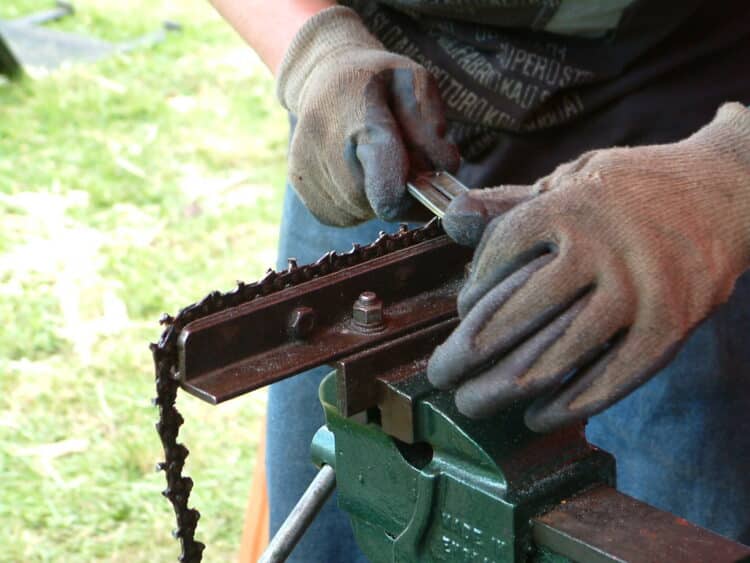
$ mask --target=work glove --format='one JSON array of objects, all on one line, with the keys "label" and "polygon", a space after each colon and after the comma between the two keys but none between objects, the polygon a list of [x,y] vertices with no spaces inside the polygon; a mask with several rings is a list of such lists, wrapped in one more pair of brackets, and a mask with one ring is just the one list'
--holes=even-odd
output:
[{"label": "work glove", "polygon": [[389,220],[402,218],[411,204],[404,185],[409,174],[431,169],[454,170],[459,162],[457,148],[445,139],[446,125],[438,89],[426,69],[407,58],[388,52],[378,40],[370,34],[354,11],[341,5],[319,12],[303,25],[288,48],[279,70],[277,92],[282,105],[297,117],[289,153],[289,180],[306,206],[323,223],[340,226],[352,225],[376,216]]},{"label": "work glove", "polygon": [[687,139],[673,144],[591,151],[531,186],[509,186],[464,194],[449,206],[443,224],[450,235],[466,244],[479,242],[468,278],[458,297],[460,325],[428,361],[428,380],[441,389],[457,387],[455,399],[460,412],[478,419],[518,401],[529,401],[525,414],[526,425],[537,432],[547,431],[597,413],[637,388],[672,359],[691,331],[731,294],[736,279],[750,266],[750,111],[738,103],[724,104],[712,122]]}]

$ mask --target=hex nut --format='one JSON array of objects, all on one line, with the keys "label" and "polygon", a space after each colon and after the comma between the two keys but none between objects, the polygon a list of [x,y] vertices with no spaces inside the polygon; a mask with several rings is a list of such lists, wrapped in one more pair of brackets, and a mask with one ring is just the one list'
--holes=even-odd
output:
[{"label": "hex nut", "polygon": [[383,303],[374,292],[367,292],[362,293],[353,305],[352,316],[355,327],[361,330],[370,331],[376,331],[382,329],[384,325],[383,312]]},{"label": "hex nut", "polygon": [[315,327],[316,321],[315,311],[311,308],[306,306],[302,306],[296,308],[291,312],[288,323],[289,334],[295,338],[304,338],[310,335]]}]

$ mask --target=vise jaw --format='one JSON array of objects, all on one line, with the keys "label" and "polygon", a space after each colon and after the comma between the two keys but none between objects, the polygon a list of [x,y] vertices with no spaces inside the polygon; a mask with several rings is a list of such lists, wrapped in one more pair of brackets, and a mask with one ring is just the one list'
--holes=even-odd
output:
[{"label": "vise jaw", "polygon": [[[586,443],[581,424],[553,434],[535,434],[524,425],[522,404],[481,421],[469,419],[456,410],[452,395],[432,389],[423,373],[430,350],[450,332],[456,321],[449,321],[337,362],[337,370],[322,381],[319,392],[327,423],[313,438],[312,451],[315,464],[328,464],[336,469],[339,507],[349,513],[358,544],[373,563],[428,561],[502,562],[525,561],[538,552],[532,543],[532,518],[577,493],[596,485],[614,485],[614,458]],[[351,413],[352,406],[365,407],[357,414]]]}]

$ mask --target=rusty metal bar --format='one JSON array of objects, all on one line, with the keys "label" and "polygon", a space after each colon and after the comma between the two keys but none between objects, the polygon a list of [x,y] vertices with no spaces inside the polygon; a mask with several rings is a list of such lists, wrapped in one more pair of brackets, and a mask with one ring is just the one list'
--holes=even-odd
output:
[{"label": "rusty metal bar", "polygon": [[258,563],[280,563],[286,560],[304,534],[334,490],[336,482],[335,471],[330,465],[323,465],[305,492],[282,525],[274,536],[258,561]]},{"label": "rusty metal bar", "polygon": [[631,563],[652,563],[658,561],[688,561],[692,563],[724,563],[746,561],[750,558],[750,547],[737,543],[695,525],[670,513],[662,511],[606,486],[599,486],[566,501],[533,521],[533,538],[536,543],[575,561],[590,563],[619,561]]},{"label": "rusty metal bar", "polygon": [[[179,378],[184,389],[204,400],[216,404],[311,368],[329,363],[456,316],[456,296],[463,277],[464,266],[470,260],[471,250],[457,245],[444,235],[301,284],[190,323],[183,329],[179,339]],[[383,304],[383,327],[377,331],[364,330],[352,320],[353,305],[363,292],[376,292]]]}]

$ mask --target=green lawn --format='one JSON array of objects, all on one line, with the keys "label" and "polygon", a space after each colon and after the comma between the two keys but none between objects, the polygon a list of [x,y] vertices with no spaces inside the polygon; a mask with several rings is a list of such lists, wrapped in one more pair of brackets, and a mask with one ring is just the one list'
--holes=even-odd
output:
[{"label": "green lawn", "polygon": [[[0,85],[0,445],[0,561],[175,561],[179,546],[169,533],[174,525],[170,505],[159,495],[165,480],[152,468],[162,455],[153,425],[158,414],[151,405],[153,374],[148,344],[159,337],[158,317],[198,299],[212,289],[229,289],[236,279],[254,280],[274,261],[277,225],[284,175],[286,120],[276,103],[269,74],[203,0],[77,0],[78,15],[55,26],[117,41],[158,27],[161,19],[177,19],[185,28],[160,46],[91,65],[74,67],[21,83]],[[192,503],[203,513],[197,536],[208,544],[205,561],[227,561],[236,553],[264,399],[262,392],[215,408],[183,395],[178,404],[187,419],[181,435],[192,452],[186,472],[196,480]],[[50,6],[51,0],[15,0],[0,3],[0,18]]]}]

